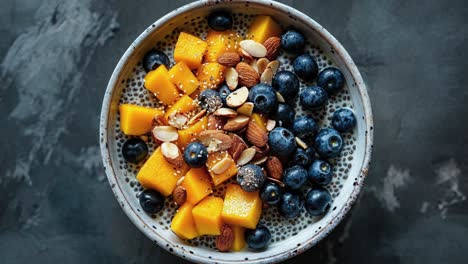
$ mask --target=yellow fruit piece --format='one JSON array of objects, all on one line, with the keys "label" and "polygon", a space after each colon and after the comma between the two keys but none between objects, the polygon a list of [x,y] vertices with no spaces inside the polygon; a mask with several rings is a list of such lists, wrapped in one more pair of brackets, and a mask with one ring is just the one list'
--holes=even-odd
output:
[{"label": "yellow fruit piece", "polygon": [[191,168],[186,174],[182,183],[182,186],[186,189],[187,199],[186,201],[194,205],[210,194],[212,193],[212,186],[210,177],[208,173],[204,167],[202,168]]},{"label": "yellow fruit piece", "polygon": [[212,179],[213,184],[216,186],[229,179],[235,175],[237,174],[237,167],[235,162],[233,161],[231,166],[224,172],[220,174],[215,174],[212,170],[213,166],[214,166],[221,160],[226,157],[230,159],[232,159],[231,155],[226,151],[218,151],[220,152],[216,152],[208,154],[208,159],[206,163],[206,166],[209,172]]},{"label": "yellow fruit piece", "polygon": [[155,116],[163,116],[164,112],[159,109],[129,104],[119,104],[120,120],[120,127],[122,132],[127,135],[141,135],[150,132],[152,128],[152,123]]},{"label": "yellow fruit piece", "polygon": [[200,83],[200,90],[211,89],[215,89],[220,83],[224,81],[224,72],[226,68],[220,64],[216,62],[211,62],[209,63],[205,63],[201,65],[202,66],[198,68],[196,75]]},{"label": "yellow fruit piece", "polygon": [[267,118],[261,114],[255,113],[254,112],[251,116],[251,120],[262,128],[265,132],[267,131],[266,126]]},{"label": "yellow fruit piece", "polygon": [[238,48],[239,48],[238,44],[242,39],[242,37],[234,31],[230,30],[226,31],[220,31],[210,30],[207,35],[206,40],[208,45],[207,50],[205,56],[205,62],[217,62],[217,60],[223,53],[228,52],[237,52]]},{"label": "yellow fruit piece", "polygon": [[176,101],[179,96],[179,92],[176,87],[172,82],[170,78],[169,73],[167,69],[164,65],[160,65],[157,69],[152,71],[148,72],[144,79],[145,81],[144,86],[149,90],[154,93],[161,102],[166,105],[170,105]]},{"label": "yellow fruit piece", "polygon": [[198,87],[199,86],[199,82],[188,66],[187,66],[185,62],[181,61],[175,65],[169,70],[169,74],[172,82],[182,91],[186,94],[189,95],[195,91]]},{"label": "yellow fruit piece", "polygon": [[193,208],[192,213],[197,231],[199,235],[219,235],[220,233],[222,223],[221,212],[223,208],[223,198],[213,196],[209,196],[204,199],[197,205]]},{"label": "yellow fruit piece", "polygon": [[279,37],[282,31],[281,27],[269,16],[260,15],[262,16],[256,16],[252,22],[248,30],[246,37],[248,39],[252,39],[257,42],[262,43],[270,37]]},{"label": "yellow fruit piece", "polygon": [[246,229],[240,226],[232,226],[232,225],[230,226],[233,232],[234,236],[234,241],[231,249],[234,251],[241,251],[245,246],[246,245],[244,233]]},{"label": "yellow fruit piece", "polygon": [[181,207],[179,207],[175,215],[172,220],[171,224],[171,228],[174,233],[178,236],[183,239],[192,239],[198,236],[198,234],[192,214],[193,205],[188,203],[184,203]]},{"label": "yellow fruit piece", "polygon": [[184,163],[181,168],[177,168],[170,164],[163,155],[159,146],[155,151],[145,163],[140,170],[137,175],[137,179],[143,187],[156,190],[160,192],[163,196],[168,196],[172,193],[176,186],[177,182],[181,176],[185,174],[189,169],[188,165]]},{"label": "yellow fruit piece", "polygon": [[230,184],[227,188],[225,195],[224,204],[222,212],[222,217],[224,222],[232,225],[236,225],[251,229],[255,228],[260,218],[262,211],[262,202],[259,196],[259,192],[247,192],[241,189],[240,185],[234,184]]},{"label": "yellow fruit piece", "polygon": [[169,107],[165,115],[165,117],[168,121],[171,115],[174,115],[178,113],[182,114],[186,114],[190,112],[195,109],[198,105],[194,102],[194,100],[187,95],[184,95],[178,99],[171,107]]},{"label": "yellow fruit piece", "polygon": [[196,69],[200,66],[202,62],[203,56],[207,48],[207,43],[201,39],[185,32],[181,32],[179,36],[175,47],[174,54],[174,59],[177,63],[182,61],[185,62],[187,66],[191,69]]},{"label": "yellow fruit piece", "polygon": [[179,137],[177,143],[180,148],[183,149],[191,142],[195,140],[199,133],[207,129],[207,124],[208,120],[206,116],[205,116],[196,123],[192,125],[186,129],[180,130],[178,130]]}]

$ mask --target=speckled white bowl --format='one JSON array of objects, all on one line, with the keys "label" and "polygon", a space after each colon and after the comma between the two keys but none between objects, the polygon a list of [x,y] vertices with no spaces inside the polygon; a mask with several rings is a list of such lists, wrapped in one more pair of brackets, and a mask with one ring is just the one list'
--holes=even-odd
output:
[{"label": "speckled white bowl", "polygon": [[[276,2],[260,0],[243,1],[237,0],[225,1],[198,1],[175,10],[163,17],[145,30],[129,47],[118,63],[110,79],[103,102],[100,124],[100,142],[103,161],[108,179],[118,201],[127,215],[138,228],[161,247],[181,257],[197,262],[233,263],[241,261],[245,263],[268,263],[281,261],[301,253],[310,248],[331,232],[343,218],[357,198],[367,174],[372,150],[372,116],[369,98],[362,78],[352,59],[338,41],[319,24],[304,14],[286,5]],[[241,252],[222,253],[206,247],[198,247],[180,240],[163,223],[140,211],[138,201],[134,194],[141,189],[128,183],[132,171],[122,164],[120,150],[118,122],[118,105],[125,97],[125,83],[129,83],[129,76],[138,75],[138,63],[146,52],[163,36],[174,30],[177,26],[187,24],[190,18],[204,18],[208,13],[218,9],[224,9],[249,14],[264,14],[272,16],[284,26],[294,26],[303,32],[316,49],[321,51],[316,56],[327,57],[322,66],[332,64],[340,68],[344,73],[346,80],[346,97],[358,120],[356,129],[349,137],[352,143],[347,160],[348,164],[344,174],[334,185],[335,190],[332,208],[323,218],[313,218],[304,229],[291,236],[271,244],[266,250],[257,252],[246,249]]]}]

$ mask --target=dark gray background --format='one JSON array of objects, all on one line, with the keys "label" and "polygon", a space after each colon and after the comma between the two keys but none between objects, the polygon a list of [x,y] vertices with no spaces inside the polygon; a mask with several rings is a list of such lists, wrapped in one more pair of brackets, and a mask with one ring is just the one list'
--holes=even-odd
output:
[{"label": "dark gray background", "polygon": [[[44,0],[1,0],[0,17],[0,129],[0,263],[132,263],[183,262],[148,240],[127,218],[116,202],[103,172],[98,145],[98,123],[102,97],[109,78],[119,58],[135,37],[161,16],[190,1]],[[362,194],[351,215],[326,239],[314,248],[288,262],[345,263],[466,263],[468,256],[468,219],[466,195],[468,191],[468,135],[466,131],[468,88],[468,55],[468,5],[464,0],[454,1],[312,1],[282,1],[309,15],[325,27],[344,45],[359,67],[367,83],[372,101],[375,124],[375,149],[371,171]]]}]

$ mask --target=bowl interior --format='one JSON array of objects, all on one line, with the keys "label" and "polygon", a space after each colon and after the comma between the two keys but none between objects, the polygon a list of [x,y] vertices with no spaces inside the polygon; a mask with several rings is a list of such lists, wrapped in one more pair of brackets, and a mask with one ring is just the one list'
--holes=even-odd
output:
[{"label": "bowl interior", "polygon": [[[169,251],[194,261],[233,262],[237,261],[258,262],[278,261],[290,257],[303,251],[316,243],[333,229],[356,198],[366,173],[370,151],[370,133],[371,119],[368,98],[360,76],[351,60],[338,42],[316,23],[297,11],[278,3],[272,3],[268,1],[222,1],[218,2],[197,2],[184,7],[169,14],[148,28],[131,46],[122,58],[111,79],[104,100],[101,119],[101,147],[107,175],[116,196],[124,210],[133,222],[150,238]],[[333,195],[333,205],[325,216],[320,218],[308,216],[304,211],[296,219],[286,220],[280,216],[275,208],[265,209],[261,222],[269,227],[272,232],[272,244],[264,251],[256,252],[246,249],[240,252],[220,253],[214,247],[214,238],[204,237],[185,242],[174,235],[170,229],[170,221],[176,209],[171,199],[167,199],[165,210],[157,215],[148,215],[141,211],[138,202],[138,194],[142,189],[135,177],[140,167],[126,163],[121,154],[121,148],[127,137],[120,132],[118,107],[119,103],[133,103],[145,106],[156,106],[155,96],[143,87],[144,71],[140,62],[144,54],[153,47],[164,50],[172,60],[172,54],[178,35],[183,30],[205,38],[208,27],[205,18],[208,13],[218,9],[227,9],[234,13],[234,30],[244,33],[254,15],[264,14],[272,16],[285,28],[292,26],[301,30],[308,39],[307,52],[315,57],[320,67],[335,66],[342,70],[346,78],[346,85],[343,91],[331,98],[325,108],[317,111],[303,111],[295,101],[296,115],[310,114],[319,122],[321,127],[329,127],[329,118],[335,109],[342,107],[352,108],[358,120],[356,129],[351,133],[344,134],[345,145],[342,156],[330,161],[334,165],[335,175],[333,181],[327,188]],[[281,65],[280,69],[292,70],[291,63],[294,57],[283,53],[279,58]],[[315,83],[301,81],[301,89]],[[221,196],[225,190],[221,187],[216,190],[215,194]],[[148,143],[151,153],[155,147],[151,139]]]}]

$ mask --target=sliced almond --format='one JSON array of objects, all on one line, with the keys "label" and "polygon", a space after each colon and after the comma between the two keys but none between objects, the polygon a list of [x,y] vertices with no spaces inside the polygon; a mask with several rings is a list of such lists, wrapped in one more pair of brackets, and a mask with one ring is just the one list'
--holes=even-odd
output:
[{"label": "sliced almond", "polygon": [[278,92],[276,92],[277,101],[280,103],[285,103],[285,100],[283,96]]},{"label": "sliced almond", "polygon": [[263,147],[267,144],[268,140],[268,136],[266,132],[256,123],[252,121],[250,121],[247,128],[246,133],[246,140],[255,146],[259,147]]},{"label": "sliced almond", "polygon": [[228,53],[223,53],[217,60],[218,63],[224,66],[229,67],[233,67],[239,63],[241,59],[239,54],[235,52],[226,52]]},{"label": "sliced almond", "polygon": [[298,145],[304,149],[307,149],[308,147],[308,146],[303,140],[298,137],[295,137],[295,140]]},{"label": "sliced almond", "polygon": [[209,115],[208,118],[208,125],[207,129],[212,130],[222,130],[226,122],[225,118],[213,115]]},{"label": "sliced almond", "polygon": [[176,205],[180,206],[185,203],[185,202],[187,198],[187,193],[185,187],[178,185],[173,191],[172,195],[173,199],[176,204]]},{"label": "sliced almond", "polygon": [[278,37],[271,37],[267,39],[263,44],[267,50],[267,55],[266,53],[265,57],[271,60],[275,59],[277,56],[279,52],[281,44],[281,39]]},{"label": "sliced almond", "polygon": [[211,169],[211,171],[215,174],[221,174],[228,170],[233,164],[234,166],[234,161],[230,158],[227,156],[225,156],[225,157],[215,164]]},{"label": "sliced almond", "polygon": [[256,70],[251,66],[245,62],[241,62],[237,64],[236,68],[235,68],[238,74],[239,84],[242,86],[251,87],[257,84],[260,78],[260,76]]},{"label": "sliced almond", "polygon": [[234,90],[237,88],[238,84],[238,78],[239,76],[237,72],[234,68],[230,67],[232,68],[228,68],[225,73],[225,79],[226,83],[230,90]]},{"label": "sliced almond", "polygon": [[275,128],[276,124],[276,120],[268,119],[266,125],[266,127],[267,131],[271,131]]},{"label": "sliced almond", "polygon": [[268,69],[269,67],[272,71],[273,75],[275,75],[279,67],[279,61],[277,60],[273,60],[275,61],[270,61],[270,62],[267,66]]},{"label": "sliced almond", "polygon": [[254,106],[255,105],[251,102],[245,102],[245,103],[238,108],[237,107],[237,112],[240,114],[247,116],[251,116],[253,112]]},{"label": "sliced almond", "polygon": [[182,129],[188,122],[189,120],[187,116],[183,114],[177,113],[169,116],[168,120],[168,124],[178,129]]},{"label": "sliced almond", "polygon": [[252,147],[244,150],[239,157],[236,162],[238,166],[240,166],[244,165],[248,163],[252,160],[255,155],[256,151],[253,147]]},{"label": "sliced almond", "polygon": [[180,177],[176,184],[176,186],[181,185],[185,178],[185,176],[181,176],[183,177]]},{"label": "sliced almond", "polygon": [[206,109],[202,109],[201,111],[196,114],[192,117],[190,119],[187,123],[187,125],[191,125],[197,122],[203,117],[206,115],[207,111]]},{"label": "sliced almond", "polygon": [[265,83],[270,85],[272,84],[273,74],[271,68],[266,68],[261,75],[260,80],[261,83]]},{"label": "sliced almond", "polygon": [[267,161],[268,157],[266,156],[262,157],[261,158],[252,160],[251,163],[257,165],[261,165],[265,163]]},{"label": "sliced almond", "polygon": [[247,87],[242,87],[229,94],[226,99],[226,102],[228,106],[233,107],[238,107],[245,103],[248,97],[249,91]]},{"label": "sliced almond", "polygon": [[229,131],[237,131],[242,129],[248,125],[250,118],[247,116],[241,115],[239,115],[235,117],[229,119],[224,126],[224,130]]},{"label": "sliced almond", "polygon": [[260,73],[257,64],[257,60],[253,59],[249,64],[257,73]]},{"label": "sliced almond", "polygon": [[213,114],[217,116],[226,117],[234,117],[238,115],[238,111],[237,113],[235,110],[228,108],[218,108]]},{"label": "sliced almond", "polygon": [[229,135],[225,134],[220,130],[205,130],[207,131],[203,131],[199,134],[198,139],[206,146],[209,153],[217,152],[231,148],[233,142],[231,137]]},{"label": "sliced almond", "polygon": [[229,148],[229,153],[235,161],[236,160],[237,160],[242,152],[247,148],[247,144],[245,142],[241,137],[236,134],[233,134],[232,137],[233,143],[230,149]]},{"label": "sliced almond", "polygon": [[178,133],[176,128],[171,126],[157,126],[153,128],[152,133],[154,137],[155,138],[160,141],[165,142],[169,142],[174,141],[178,139]]},{"label": "sliced almond", "polygon": [[268,65],[270,61],[266,58],[261,58],[257,61],[257,65],[258,71],[260,74],[264,72]]},{"label": "sliced almond", "polygon": [[259,58],[263,57],[267,54],[267,50],[265,46],[264,45],[253,40],[244,40],[240,42],[239,43],[240,47],[248,53],[253,57],[255,57]]},{"label": "sliced almond", "polygon": [[253,60],[253,58],[248,52],[241,48],[239,48],[238,51],[239,55],[247,61]]},{"label": "sliced almond", "polygon": [[183,166],[184,162],[182,155],[179,149],[176,144],[169,142],[165,142],[161,144],[161,151],[166,160],[173,165],[179,168]]},{"label": "sliced almond", "polygon": [[216,239],[216,243],[215,241],[216,247],[217,249],[222,252],[226,252],[230,250],[232,248],[234,241],[234,233],[229,225],[225,224],[223,224],[221,228],[221,233]]}]

